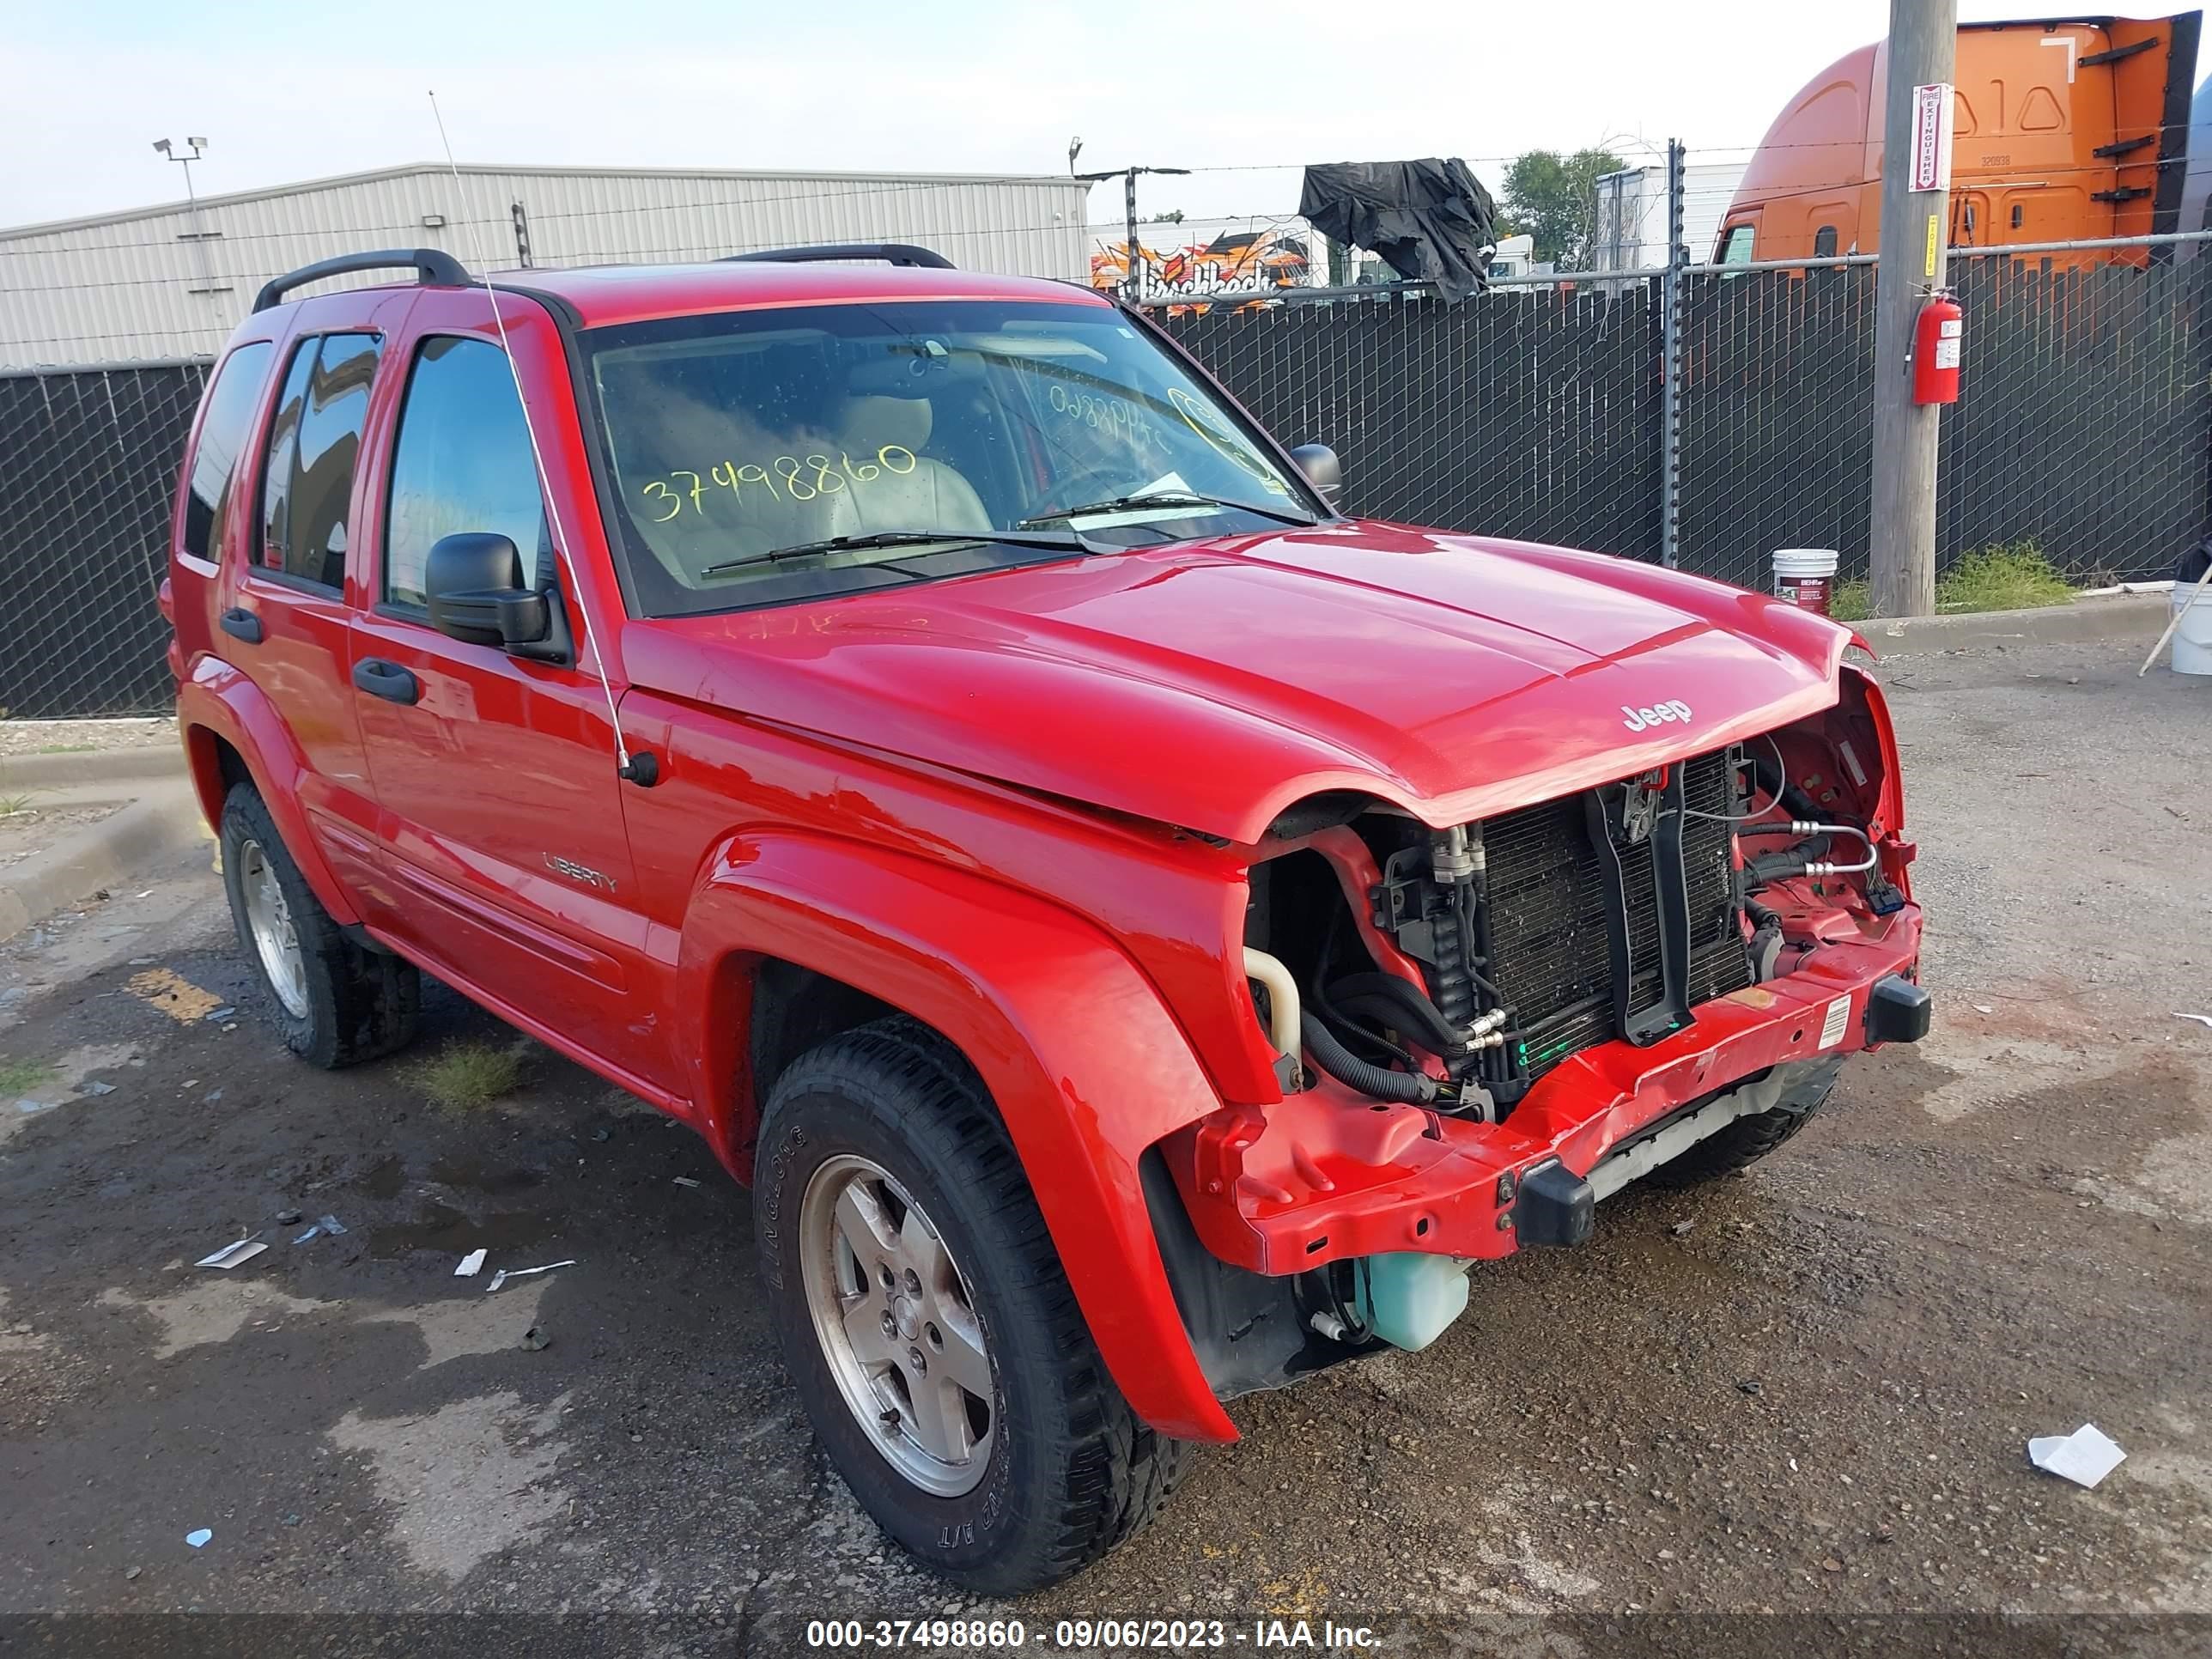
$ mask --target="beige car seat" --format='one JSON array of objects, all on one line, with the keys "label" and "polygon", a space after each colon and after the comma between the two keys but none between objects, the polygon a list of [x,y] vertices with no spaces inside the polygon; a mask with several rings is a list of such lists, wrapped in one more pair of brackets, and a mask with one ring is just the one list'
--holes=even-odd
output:
[{"label": "beige car seat", "polygon": [[[681,472],[661,473],[634,483],[629,497],[633,520],[657,562],[688,588],[715,587],[760,573],[752,569],[711,578],[702,574],[710,567],[777,549],[855,532],[861,526],[849,489],[793,493],[775,464],[778,458],[820,455],[834,447],[824,436],[769,431],[744,414],[665,389],[649,378],[607,383],[610,407],[621,411],[616,429],[629,436],[637,453],[688,465],[699,475],[699,497],[690,497],[691,477]],[[718,465],[760,469],[769,482],[741,482],[735,490],[713,476]],[[802,477],[813,470],[801,464]]]},{"label": "beige car seat", "polygon": [[[924,454],[933,425],[933,406],[927,399],[866,394],[846,400],[838,441],[856,471],[867,465],[879,467],[874,477],[855,483],[848,492],[860,532],[912,529],[988,530],[994,526],[975,489],[957,471]],[[894,463],[913,457],[912,470],[902,472],[881,459],[887,449]]]}]

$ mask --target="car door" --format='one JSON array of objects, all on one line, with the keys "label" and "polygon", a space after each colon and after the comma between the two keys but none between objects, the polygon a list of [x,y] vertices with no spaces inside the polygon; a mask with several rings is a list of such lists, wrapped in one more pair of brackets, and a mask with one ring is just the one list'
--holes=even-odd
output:
[{"label": "car door", "polygon": [[531,659],[440,634],[429,623],[424,585],[429,549],[446,534],[495,532],[515,543],[529,580],[560,594],[573,625],[577,599],[562,581],[521,404],[484,295],[467,292],[425,295],[413,319],[390,441],[380,445],[381,482],[370,602],[354,634],[356,705],[376,796],[385,878],[375,897],[376,925],[422,964],[553,1043],[617,1069],[649,1096],[670,1079],[653,974],[642,958],[646,933],[623,820],[607,691],[582,662]]},{"label": "car door", "polygon": [[357,459],[382,356],[383,335],[356,305],[332,327],[315,327],[306,307],[283,350],[284,371],[256,451],[252,519],[240,557],[227,563],[218,586],[220,651],[272,702],[294,752],[273,749],[264,756],[271,767],[289,765],[295,775],[270,778],[271,787],[295,792],[312,835],[343,883],[355,888],[374,877],[376,808],[352,689],[350,627],[357,596],[349,592],[350,537],[358,520]]}]

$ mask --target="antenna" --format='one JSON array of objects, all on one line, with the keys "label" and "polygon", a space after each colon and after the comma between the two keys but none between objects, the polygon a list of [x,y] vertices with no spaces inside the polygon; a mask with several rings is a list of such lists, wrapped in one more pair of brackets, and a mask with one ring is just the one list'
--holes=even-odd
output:
[{"label": "antenna", "polygon": [[[461,216],[469,227],[474,261],[482,273],[482,285],[490,300],[494,321],[514,386],[550,526],[556,559],[566,567],[576,596],[577,627],[581,641],[589,651],[609,711],[620,777],[648,787],[657,777],[657,763],[652,755],[641,755],[634,762],[627,750],[616,702],[601,653],[592,638],[582,585],[572,561],[557,502],[528,406],[526,392],[513,355],[482,242],[481,228],[473,216],[465,212]],[[456,192],[456,207],[463,206],[459,193],[464,189],[434,89],[427,94]]]}]

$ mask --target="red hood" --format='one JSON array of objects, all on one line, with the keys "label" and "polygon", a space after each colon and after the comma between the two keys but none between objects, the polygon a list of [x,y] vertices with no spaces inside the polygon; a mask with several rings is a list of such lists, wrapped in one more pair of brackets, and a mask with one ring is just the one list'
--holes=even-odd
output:
[{"label": "red hood", "polygon": [[1283,806],[1321,790],[1357,789],[1396,803],[1439,827],[1595,785],[1783,724],[1834,703],[1847,629],[1776,600],[1626,560],[1368,521],[1352,521],[1035,566],[774,610],[629,623],[622,640],[623,666],[634,686],[1237,841],[1253,842]]}]

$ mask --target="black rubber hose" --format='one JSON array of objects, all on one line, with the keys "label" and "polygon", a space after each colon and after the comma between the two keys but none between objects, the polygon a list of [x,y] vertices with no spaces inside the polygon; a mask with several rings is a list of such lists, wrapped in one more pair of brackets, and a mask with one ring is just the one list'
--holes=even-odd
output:
[{"label": "black rubber hose", "polygon": [[1343,1012],[1396,1032],[1409,1045],[1444,1058],[1455,1058],[1463,1050],[1458,1046],[1443,1044],[1421,1024],[1411,1018],[1407,1009],[1394,999],[1373,993],[1362,993],[1342,1000]]},{"label": "black rubber hose", "polygon": [[1803,875],[1810,860],[1806,854],[1794,850],[1760,855],[1747,861],[1746,872],[1753,883],[1759,885]]},{"label": "black rubber hose", "polygon": [[1426,1103],[1435,1099],[1438,1085],[1422,1074],[1387,1070],[1360,1060],[1343,1046],[1317,1016],[1310,1012],[1301,1014],[1304,1046],[1322,1070],[1354,1091],[1377,1099],[1411,1104]]},{"label": "black rubber hose", "polygon": [[1820,809],[1802,789],[1785,779],[1778,764],[1769,757],[1750,753],[1746,758],[1758,786],[1767,793],[1771,801],[1778,799],[1796,818],[1812,820],[1820,817]]},{"label": "black rubber hose", "polygon": [[1350,1036],[1382,1050],[1401,1061],[1409,1068],[1418,1068],[1419,1063],[1411,1051],[1348,1018],[1333,1008],[1316,1006],[1315,1011],[1331,1030],[1341,1036]]},{"label": "black rubber hose", "polygon": [[1441,1054],[1455,1054],[1465,1048],[1465,1039],[1451,1025],[1433,1001],[1407,981],[1396,975],[1378,971],[1350,975],[1330,984],[1328,997],[1332,1005],[1352,1011],[1396,1016],[1396,1022],[1407,1036],[1422,1039],[1422,1045]]}]

